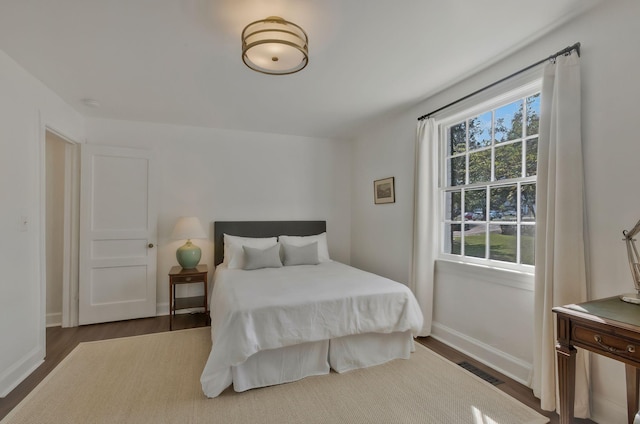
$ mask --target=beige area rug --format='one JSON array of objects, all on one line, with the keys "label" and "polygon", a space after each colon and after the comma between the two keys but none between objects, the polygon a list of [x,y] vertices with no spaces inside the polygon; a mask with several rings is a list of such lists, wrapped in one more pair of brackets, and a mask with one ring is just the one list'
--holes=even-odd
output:
[{"label": "beige area rug", "polygon": [[210,349],[210,328],[194,329],[81,344],[3,420],[1,424],[38,423],[74,424],[107,423],[222,423],[226,424],[263,423],[414,423],[533,424],[549,422],[546,418],[482,380],[416,343],[416,350],[409,360],[396,360],[379,366],[338,374],[310,377],[297,382],[237,393],[228,389],[218,398],[208,399],[202,394],[199,378]]}]

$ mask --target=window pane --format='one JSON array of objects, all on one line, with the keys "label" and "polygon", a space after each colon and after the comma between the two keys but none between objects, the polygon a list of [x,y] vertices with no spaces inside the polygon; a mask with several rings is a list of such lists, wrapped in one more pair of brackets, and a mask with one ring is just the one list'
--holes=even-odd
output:
[{"label": "window pane", "polygon": [[474,220],[481,221],[485,220],[486,202],[486,189],[479,189],[475,190],[469,190],[465,192],[465,220]]},{"label": "window pane", "polygon": [[495,179],[499,180],[515,178],[520,178],[522,175],[522,146],[521,142],[517,142],[511,144],[495,147]]},{"label": "window pane", "polygon": [[538,134],[539,130],[540,103],[540,95],[539,93],[534,96],[529,97],[526,99],[527,105],[527,122],[526,135],[533,135]]},{"label": "window pane", "polygon": [[443,249],[444,253],[459,255],[461,254],[461,234],[460,232],[461,224],[445,224],[444,239],[444,247]]},{"label": "window pane", "polygon": [[508,186],[492,187],[490,193],[490,219],[496,221],[516,221],[517,195],[517,185],[510,185]]},{"label": "window pane", "polygon": [[521,198],[521,221],[526,222],[535,222],[536,210],[535,211],[536,205],[535,203],[536,199],[536,184],[523,184],[521,188],[522,189]]},{"label": "window pane", "polygon": [[466,151],[466,145],[465,141],[466,137],[466,122],[461,123],[450,127],[449,132],[449,156],[457,153],[462,153]]},{"label": "window pane", "polygon": [[526,141],[526,176],[533,176],[537,175],[537,164],[538,142],[538,138],[534,138]]},{"label": "window pane", "polygon": [[452,192],[447,192],[445,195],[445,220],[461,221],[461,209],[462,205],[461,198],[461,191],[456,191]]},{"label": "window pane", "polygon": [[465,182],[465,156],[461,156],[457,157],[451,158],[448,161],[449,172],[448,177],[448,186],[452,186],[463,185]]},{"label": "window pane", "polygon": [[470,184],[478,182],[486,182],[490,181],[491,175],[491,150],[487,149],[479,152],[469,153],[469,182]]},{"label": "window pane", "polygon": [[486,224],[469,224],[465,226],[465,256],[484,258],[486,257]]},{"label": "window pane", "polygon": [[523,121],[523,100],[519,100],[495,110],[495,138],[496,142],[500,142],[512,140],[522,137]]},{"label": "window pane", "polygon": [[469,120],[469,149],[473,149],[483,147],[491,146],[491,128],[492,114],[490,111]]},{"label": "window pane", "polygon": [[517,262],[517,226],[514,224],[503,224],[495,226],[497,230],[490,233],[489,250],[489,258],[491,259],[514,263]]},{"label": "window pane", "polygon": [[535,225],[521,225],[521,254],[520,263],[530,265],[535,265]]},{"label": "window pane", "polygon": [[440,222],[443,238],[440,242],[443,254],[454,255],[464,262],[495,261],[492,266],[513,269],[508,264],[534,265],[536,210],[536,182],[539,139],[538,135],[541,107],[541,94],[529,91],[527,95],[512,97],[509,104],[496,102],[482,110],[477,109],[446,128],[439,142],[445,152],[440,160],[440,171],[444,165],[444,182],[439,200]]}]

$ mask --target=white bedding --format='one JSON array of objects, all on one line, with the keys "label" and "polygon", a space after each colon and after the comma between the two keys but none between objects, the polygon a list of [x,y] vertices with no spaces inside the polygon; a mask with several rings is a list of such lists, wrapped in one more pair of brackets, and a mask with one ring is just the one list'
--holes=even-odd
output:
[{"label": "white bedding", "polygon": [[232,383],[232,367],[243,363],[256,352],[316,341],[327,340],[349,335],[368,333],[386,333],[410,331],[416,335],[421,328],[423,317],[415,298],[409,289],[400,283],[335,262],[327,262],[322,264],[263,269],[251,271],[219,267],[216,272],[210,307],[212,320],[212,349],[201,377],[202,388],[207,397],[216,397]]}]

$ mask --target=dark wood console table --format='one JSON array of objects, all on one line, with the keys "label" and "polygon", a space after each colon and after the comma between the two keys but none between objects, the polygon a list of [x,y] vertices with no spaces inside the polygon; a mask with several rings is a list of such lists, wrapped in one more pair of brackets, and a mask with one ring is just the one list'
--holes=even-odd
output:
[{"label": "dark wood console table", "polygon": [[628,423],[632,424],[639,405],[638,401],[640,377],[640,320],[640,305],[623,302],[618,296],[572,305],[552,308],[557,315],[557,339],[556,349],[558,362],[560,410],[560,424],[568,424],[573,422],[575,390],[575,347],[579,347],[613,359],[625,363],[627,394]]}]

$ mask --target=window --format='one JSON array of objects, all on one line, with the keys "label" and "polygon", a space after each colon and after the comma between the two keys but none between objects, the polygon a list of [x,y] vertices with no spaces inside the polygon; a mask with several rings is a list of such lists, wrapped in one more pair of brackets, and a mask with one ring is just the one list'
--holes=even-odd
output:
[{"label": "window", "polygon": [[536,208],[535,204],[538,130],[540,107],[539,85],[534,85],[486,103],[479,108],[470,109],[449,119],[440,121],[440,170],[442,257],[506,268],[529,269],[534,265]]}]

